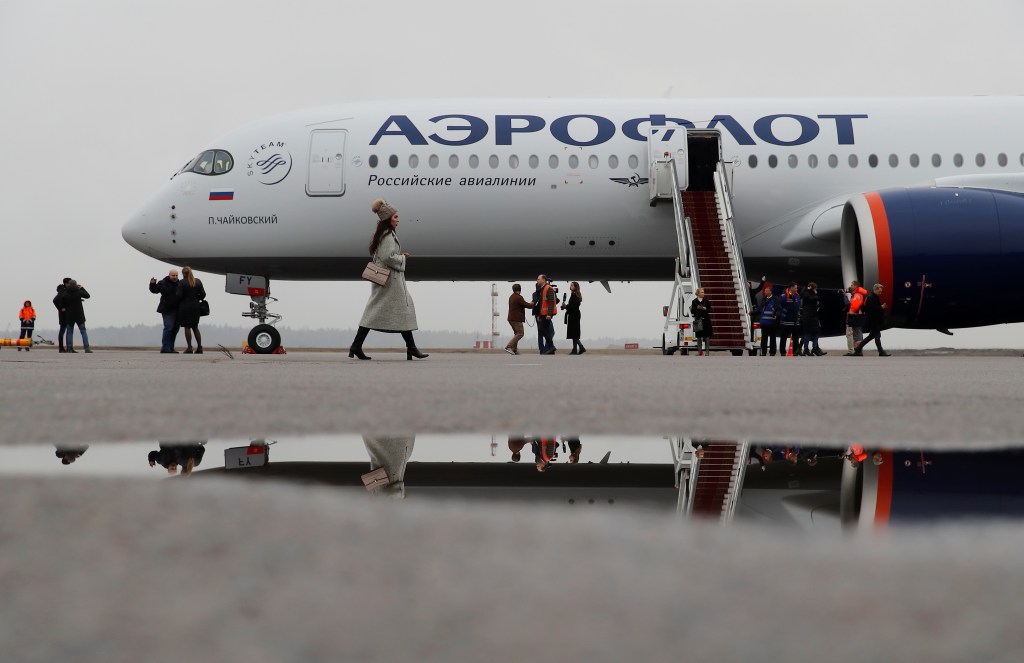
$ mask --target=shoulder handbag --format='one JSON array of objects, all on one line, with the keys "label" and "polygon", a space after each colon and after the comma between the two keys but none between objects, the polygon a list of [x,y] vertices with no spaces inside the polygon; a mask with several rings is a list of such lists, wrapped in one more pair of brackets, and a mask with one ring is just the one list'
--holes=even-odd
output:
[{"label": "shoulder handbag", "polygon": [[378,285],[385,286],[388,280],[390,275],[390,269],[371,261],[367,265],[362,274],[362,278]]},{"label": "shoulder handbag", "polygon": [[210,306],[208,302],[204,299],[199,301],[199,316],[206,316],[210,315]]}]

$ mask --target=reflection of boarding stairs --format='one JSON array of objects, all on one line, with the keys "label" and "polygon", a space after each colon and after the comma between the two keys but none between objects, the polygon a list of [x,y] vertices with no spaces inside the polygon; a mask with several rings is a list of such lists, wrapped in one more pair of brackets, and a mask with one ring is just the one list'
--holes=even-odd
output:
[{"label": "reflection of boarding stairs", "polygon": [[689,306],[698,288],[703,287],[712,305],[711,317],[714,334],[710,342],[711,350],[728,350],[741,355],[745,349],[755,354],[749,313],[751,306],[741,251],[734,231],[729,166],[721,159],[721,135],[715,130],[653,129],[648,139],[651,158],[649,183],[651,205],[662,199],[672,199],[678,252],[672,297],[666,310],[663,349],[669,355],[677,349],[686,355],[693,346]]},{"label": "reflection of boarding stairs", "polygon": [[680,490],[679,509],[685,515],[719,519],[723,524],[732,520],[740,500],[749,452],[749,443],[709,441],[692,441],[685,439],[675,439],[673,443],[677,481]]}]

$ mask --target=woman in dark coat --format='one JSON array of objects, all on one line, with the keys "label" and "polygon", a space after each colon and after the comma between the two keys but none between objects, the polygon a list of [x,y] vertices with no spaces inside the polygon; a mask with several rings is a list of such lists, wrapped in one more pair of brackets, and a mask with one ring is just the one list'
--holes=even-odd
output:
[{"label": "woman in dark coat", "polygon": [[[802,331],[801,348],[800,354],[806,356],[820,356],[827,354],[820,349],[819,342],[821,328],[819,314],[819,300],[816,283],[812,282],[806,286],[801,296],[800,321],[800,327]],[[813,351],[810,349],[813,343]]]},{"label": "woman in dark coat", "polygon": [[866,319],[864,330],[869,333],[860,343],[855,344],[854,356],[863,356],[863,347],[871,340],[874,340],[879,356],[891,356],[882,347],[880,335],[884,325],[885,305],[881,300],[883,286],[876,283],[873,287],[872,293],[868,295],[864,305]]},{"label": "woman in dark coat", "polygon": [[573,348],[570,354],[573,355],[583,354],[587,350],[579,340],[581,335],[580,328],[580,318],[581,320],[580,308],[582,297],[580,287],[577,282],[571,282],[570,287],[570,295],[568,301],[564,306],[567,338],[573,342]]},{"label": "woman in dark coat", "polygon": [[196,345],[195,354],[203,354],[201,334],[198,327],[200,316],[200,301],[206,299],[206,292],[200,279],[196,278],[190,267],[186,266],[181,269],[182,277],[177,287],[178,313],[177,323],[185,332],[187,347],[184,354],[193,354],[192,341],[192,334],[195,333]]},{"label": "woman in dark coat", "polygon": [[695,298],[691,301],[690,310],[692,316],[694,320],[694,336],[697,340],[698,344],[698,350],[705,354],[709,351],[709,340],[713,335],[713,331],[711,319],[712,306],[710,301],[705,296],[704,288],[698,288]]}]

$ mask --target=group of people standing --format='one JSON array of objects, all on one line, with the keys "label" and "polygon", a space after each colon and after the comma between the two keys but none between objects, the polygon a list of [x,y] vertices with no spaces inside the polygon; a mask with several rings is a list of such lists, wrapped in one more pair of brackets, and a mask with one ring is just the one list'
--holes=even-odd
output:
[{"label": "group of people standing", "polygon": [[[508,320],[514,334],[504,348],[505,352],[511,355],[519,355],[518,343],[524,336],[524,325],[526,321],[526,310],[530,309],[537,328],[539,353],[543,355],[554,355],[558,349],[554,346],[555,330],[555,321],[558,310],[558,295],[557,288],[545,274],[539,274],[536,280],[536,287],[530,302],[522,296],[520,284],[513,284],[513,292],[509,299]],[[562,307],[566,329],[566,338],[574,343],[569,355],[579,355],[586,352],[586,348],[580,341],[580,328],[582,295],[579,283],[574,281],[570,285],[570,292],[563,297]]]},{"label": "group of people standing", "polygon": [[[811,281],[801,292],[796,282],[791,282],[781,295],[775,295],[773,285],[762,276],[760,284],[752,287],[753,304],[752,319],[759,323],[761,331],[761,356],[787,356],[788,343],[791,339],[794,356],[821,356],[827,354],[819,346],[821,331],[818,285]],[[876,283],[870,296],[858,281],[853,281],[844,292],[847,296],[847,334],[849,350],[846,356],[863,356],[862,350],[866,341],[874,340],[880,356],[890,356],[882,347],[880,338],[884,323],[885,304],[881,301],[882,286]],[[868,339],[863,338],[863,330],[869,331]]]},{"label": "group of people standing", "polygon": [[[149,282],[150,293],[161,295],[157,310],[163,317],[163,329],[160,353],[178,353],[174,348],[179,329],[184,328],[187,346],[183,353],[188,354],[203,354],[202,337],[199,328],[200,317],[209,313],[205,290],[201,280],[195,276],[190,267],[184,266],[181,271],[184,278],[179,279],[178,269],[171,269],[166,277],[158,281],[154,276]],[[192,339],[194,333],[197,347],[193,350]]]},{"label": "group of people standing", "polygon": [[84,353],[92,353],[89,342],[87,330],[85,326],[86,321],[83,300],[90,298],[90,294],[82,285],[72,278],[68,277],[63,279],[61,284],[57,286],[53,303],[58,313],[59,329],[58,333],[59,353],[76,353],[73,343],[74,329],[77,325],[81,336]]}]

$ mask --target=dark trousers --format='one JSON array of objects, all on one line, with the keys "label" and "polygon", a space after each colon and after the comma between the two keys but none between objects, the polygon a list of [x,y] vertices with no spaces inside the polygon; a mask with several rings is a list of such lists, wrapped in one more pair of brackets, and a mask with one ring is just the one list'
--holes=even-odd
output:
[{"label": "dark trousers", "polygon": [[181,328],[177,323],[177,315],[176,311],[162,313],[163,321],[163,328],[161,348],[161,352],[168,353],[173,352],[177,334]]},{"label": "dark trousers", "polygon": [[881,331],[873,331],[858,344],[857,348],[863,351],[863,347],[870,341],[873,340],[878,351],[880,353],[884,352],[881,342]]},{"label": "dark trousers", "polygon": [[21,333],[19,339],[27,338],[31,339],[34,328],[34,323],[29,321],[21,321]]},{"label": "dark trousers", "polygon": [[761,353],[762,357],[769,353],[769,343],[770,345],[770,353],[773,357],[777,352],[776,339],[776,326],[761,326],[761,339],[760,343]]},{"label": "dark trousers", "polygon": [[787,342],[791,337],[795,347],[799,342],[799,334],[796,326],[779,326],[779,354],[784,356],[787,352]]},{"label": "dark trousers", "polygon": [[551,320],[541,317],[536,318],[538,337],[538,346],[540,354],[546,354],[553,349],[552,341],[553,335],[553,326]]},{"label": "dark trousers", "polygon": [[65,345],[64,341],[66,333],[67,328],[67,324],[65,320],[61,317],[59,321],[58,343],[61,350],[65,349]]}]

